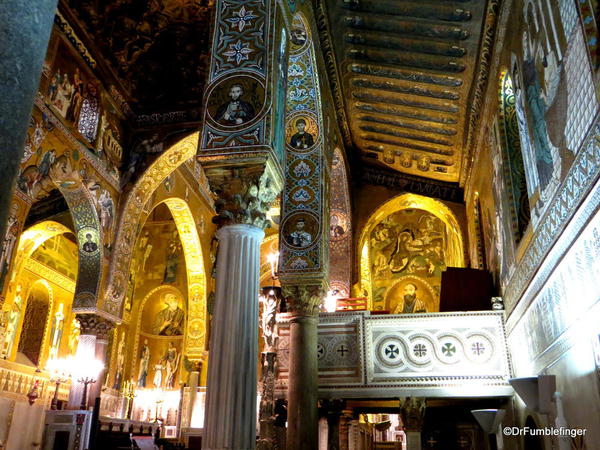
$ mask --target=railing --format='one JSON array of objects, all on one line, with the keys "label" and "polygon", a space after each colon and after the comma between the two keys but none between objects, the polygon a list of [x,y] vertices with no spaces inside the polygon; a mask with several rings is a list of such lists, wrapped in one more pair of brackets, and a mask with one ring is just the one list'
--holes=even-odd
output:
[{"label": "railing", "polygon": [[[512,391],[507,381],[511,373],[504,328],[503,311],[463,312],[391,315],[372,315],[366,312],[351,312],[323,313],[319,319],[317,356],[319,363],[319,388],[323,396],[334,395],[349,398],[364,397],[433,396],[509,396]],[[278,355],[279,367],[277,389],[281,393],[287,388],[289,353],[289,315],[281,313],[278,317],[280,339]]]},{"label": "railing", "polygon": [[364,298],[347,298],[337,299],[337,303],[336,307],[337,311],[364,311],[368,309],[368,299],[363,297]]},{"label": "railing", "polygon": [[[54,396],[55,384],[50,381],[50,377],[48,373],[44,371],[40,371],[34,367],[29,366],[10,361],[0,360],[0,395],[6,397],[22,401],[28,401],[27,395],[34,385],[36,380],[39,381],[37,390],[38,396],[36,403],[45,405],[49,407],[52,397]],[[69,396],[70,383],[60,383],[58,395],[59,400],[67,401]]]}]

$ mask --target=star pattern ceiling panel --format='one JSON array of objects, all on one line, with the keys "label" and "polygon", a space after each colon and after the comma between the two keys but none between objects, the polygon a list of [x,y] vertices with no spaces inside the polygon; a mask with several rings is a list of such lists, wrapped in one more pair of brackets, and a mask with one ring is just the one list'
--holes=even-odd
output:
[{"label": "star pattern ceiling panel", "polygon": [[458,182],[471,86],[474,75],[486,2],[473,0],[326,0],[336,57],[339,64],[346,111],[353,140],[364,158],[370,159],[405,173],[454,182]]}]

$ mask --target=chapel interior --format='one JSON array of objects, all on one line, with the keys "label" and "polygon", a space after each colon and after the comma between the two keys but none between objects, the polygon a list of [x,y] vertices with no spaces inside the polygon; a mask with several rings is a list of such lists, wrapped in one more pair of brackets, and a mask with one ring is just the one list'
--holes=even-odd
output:
[{"label": "chapel interior", "polygon": [[595,0],[5,0],[0,3],[0,237],[0,450],[206,449],[211,450],[600,450],[600,94],[599,3]]}]

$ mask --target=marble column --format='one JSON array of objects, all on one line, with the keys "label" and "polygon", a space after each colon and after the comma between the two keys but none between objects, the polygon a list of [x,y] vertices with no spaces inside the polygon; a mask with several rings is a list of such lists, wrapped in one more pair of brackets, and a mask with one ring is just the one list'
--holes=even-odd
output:
[{"label": "marble column", "polygon": [[[87,405],[89,407],[94,405],[95,398],[100,396],[103,378],[105,373],[108,368],[106,358],[106,349],[108,341],[108,335],[115,324],[102,317],[92,314],[78,314],[76,317],[81,326],[81,332],[75,356],[76,360],[85,361],[95,359],[101,362],[105,367],[97,374],[96,383],[88,385]],[[79,409],[83,391],[83,386],[76,378],[71,381],[71,388],[68,405],[70,409]]]},{"label": "marble column", "polygon": [[0,48],[0,90],[2,101],[0,101],[0,146],[2,153],[0,160],[0,193],[0,236],[4,236],[13,187],[23,153],[27,130],[40,79],[43,61],[46,53],[57,4],[57,0],[2,0],[0,4],[0,33],[2,37]]},{"label": "marble column", "polygon": [[322,403],[322,407],[326,408],[326,414],[328,429],[328,441],[327,450],[341,450],[341,441],[340,426],[341,418],[345,404],[344,400],[336,399],[331,400],[327,400]]},{"label": "marble column", "polygon": [[426,407],[426,400],[422,398],[410,397],[408,398],[400,398],[400,413],[402,421],[407,439],[407,450],[421,450],[421,433],[423,425]]},{"label": "marble column", "polygon": [[288,416],[287,450],[313,450],[318,448],[318,384],[317,335],[318,313],[325,291],[321,285],[310,285],[288,286],[283,285],[283,295],[286,300],[287,310],[291,313],[289,345]]},{"label": "marble column", "polygon": [[[75,359],[81,361],[92,359],[95,357],[96,345],[96,336],[91,334],[80,334]],[[76,374],[71,381],[71,386],[68,405],[69,409],[80,409],[81,402],[84,388],[83,384],[78,381],[78,377]],[[89,394],[88,396],[88,403],[89,401]]]},{"label": "marble column", "polygon": [[339,440],[340,450],[349,450],[349,441],[350,423],[352,420],[352,410],[345,410],[340,418],[339,431]]},{"label": "marble column", "polygon": [[210,450],[233,449],[239,450],[255,448],[256,430],[257,365],[258,347],[258,306],[260,259],[260,245],[264,236],[262,228],[244,224],[222,226],[217,233],[219,244],[217,265],[215,311],[213,316],[210,343],[210,355],[208,371],[204,448]]}]

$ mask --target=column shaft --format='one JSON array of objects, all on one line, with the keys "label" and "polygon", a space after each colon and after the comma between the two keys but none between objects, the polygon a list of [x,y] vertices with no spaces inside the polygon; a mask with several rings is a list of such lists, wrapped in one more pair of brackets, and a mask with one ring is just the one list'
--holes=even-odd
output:
[{"label": "column shaft", "polygon": [[260,244],[264,236],[262,229],[249,225],[229,225],[221,228],[218,232],[219,246],[217,264],[215,311],[212,321],[210,344],[210,358],[208,370],[205,433],[203,448],[211,450],[231,449],[242,450],[255,448],[256,430],[257,363],[258,347],[258,309]]},{"label": "column shaft", "polygon": [[88,386],[88,406],[93,406],[96,398],[101,396],[102,385],[104,378],[107,373],[108,369],[108,365],[106,359],[106,353],[108,342],[106,339],[102,339],[97,337],[95,344],[95,359],[102,362],[104,367],[98,375],[97,382]]},{"label": "column shaft", "polygon": [[0,34],[3,42],[0,46],[0,91],[2,100],[0,102],[0,147],[2,151],[0,162],[0,193],[0,236],[4,236],[13,187],[23,153],[27,129],[29,125],[34,99],[37,92],[44,58],[46,53],[57,4],[57,0],[3,0],[0,4]]},{"label": "column shaft", "polygon": [[313,450],[318,448],[318,375],[317,352],[317,330],[318,316],[293,316],[290,322],[290,350],[288,392],[288,427],[287,450]]},{"label": "column shaft", "polygon": [[[82,334],[79,338],[75,359],[81,361],[88,361],[95,358],[96,352],[96,335],[86,334]],[[76,374],[71,381],[71,386],[68,405],[69,409],[80,409],[83,392],[83,384],[78,382],[78,378]],[[89,402],[89,395],[88,400]]]}]

